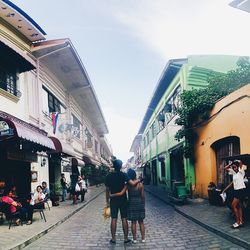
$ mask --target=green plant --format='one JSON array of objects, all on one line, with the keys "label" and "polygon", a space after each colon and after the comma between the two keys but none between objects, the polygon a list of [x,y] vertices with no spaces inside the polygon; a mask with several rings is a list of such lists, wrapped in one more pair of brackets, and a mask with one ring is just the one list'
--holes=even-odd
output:
[{"label": "green plant", "polygon": [[195,131],[203,122],[208,120],[210,116],[210,113],[216,102],[221,98],[225,96],[247,84],[250,83],[250,63],[248,57],[240,57],[237,63],[237,68],[234,70],[232,70],[225,74],[214,72],[208,77],[208,81],[209,85],[205,88],[201,89],[194,89],[183,92],[180,97],[181,104],[177,111],[178,118],[175,120],[176,124],[180,125],[181,129],[176,132],[175,138],[178,140],[185,138],[184,152],[184,156],[187,158],[194,159],[194,145],[197,135]]},{"label": "green plant", "polygon": [[61,182],[57,182],[53,183],[50,183],[50,196],[60,196],[62,193],[62,187],[60,183]]},{"label": "green plant", "polygon": [[88,178],[89,180],[90,176],[92,176],[92,167],[93,165],[86,164],[86,165],[81,168],[81,175],[84,175],[87,180]]}]

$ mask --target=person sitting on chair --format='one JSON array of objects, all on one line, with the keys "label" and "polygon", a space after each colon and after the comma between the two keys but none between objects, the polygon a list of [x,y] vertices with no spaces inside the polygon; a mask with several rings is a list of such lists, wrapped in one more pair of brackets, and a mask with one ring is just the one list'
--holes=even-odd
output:
[{"label": "person sitting on chair", "polygon": [[15,185],[11,185],[11,187],[9,191],[8,196],[12,198],[13,200],[17,200],[18,197],[16,187]]},{"label": "person sitting on chair", "polygon": [[28,208],[28,218],[27,225],[31,225],[32,224],[33,216],[33,210],[36,209],[43,209],[44,207],[44,202],[43,204],[45,197],[45,193],[44,195],[42,187],[40,184],[38,187],[37,185],[36,191],[32,197],[31,201],[30,202],[30,206]]},{"label": "person sitting on chair", "polygon": [[42,191],[45,195],[45,197],[44,201],[47,201],[49,198],[50,191],[48,187],[47,188],[47,184],[44,180],[42,183]]},{"label": "person sitting on chair", "polygon": [[14,201],[14,199],[8,196],[10,190],[5,190],[2,197],[0,197],[0,202],[2,202],[10,205],[9,209],[11,210],[9,211],[4,211],[4,212],[8,217],[8,213],[15,214],[18,212],[20,213],[16,216],[16,225],[20,226],[21,220],[25,220],[26,218],[26,214],[27,210],[24,208],[22,206],[19,202]]}]

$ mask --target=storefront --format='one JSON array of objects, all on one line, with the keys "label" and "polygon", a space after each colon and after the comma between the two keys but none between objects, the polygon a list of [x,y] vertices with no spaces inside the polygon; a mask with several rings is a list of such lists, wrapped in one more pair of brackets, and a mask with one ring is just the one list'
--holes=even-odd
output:
[{"label": "storefront", "polygon": [[[55,137],[49,137],[53,142],[55,147],[54,151],[50,152],[49,163],[49,182],[52,183],[56,183],[60,181],[61,173],[64,172],[66,173],[65,176],[68,181],[72,171],[72,166],[71,159],[74,155],[75,154],[73,149],[72,146]],[[67,171],[62,171],[65,170]]]},{"label": "storefront", "polygon": [[[0,180],[5,182],[6,186],[16,185],[17,189],[19,195],[26,195],[30,193],[32,189],[32,182],[38,182],[39,171],[41,167],[38,163],[41,163],[41,151],[45,156],[47,150],[54,150],[54,143],[47,137],[47,133],[30,124],[25,122],[18,118],[4,112],[0,110]],[[32,171],[32,164],[37,163],[38,167],[37,171]],[[36,178],[34,177],[36,172]]]},{"label": "storefront", "polygon": [[75,153],[72,146],[55,137],[48,137],[53,141],[55,148],[55,150],[50,153],[49,162],[49,181],[50,183],[54,183],[59,182],[61,175],[61,173],[64,173],[66,178],[67,182],[69,182],[72,174],[79,176],[81,172],[81,168],[85,165],[84,161],[75,157]]}]

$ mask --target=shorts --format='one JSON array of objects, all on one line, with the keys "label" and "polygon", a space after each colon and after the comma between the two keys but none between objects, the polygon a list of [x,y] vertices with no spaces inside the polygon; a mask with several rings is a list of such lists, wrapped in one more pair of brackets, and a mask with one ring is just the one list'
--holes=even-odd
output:
[{"label": "shorts", "polygon": [[245,192],[246,194],[245,190],[247,189],[244,188],[242,189],[234,190],[233,193],[234,198],[239,199],[241,201],[243,201],[246,195]]},{"label": "shorts", "polygon": [[111,216],[112,219],[117,219],[118,217],[118,212],[120,211],[121,218],[124,219],[122,218],[127,218],[127,201],[125,200],[118,200],[120,201],[115,200],[111,200],[110,202]]}]

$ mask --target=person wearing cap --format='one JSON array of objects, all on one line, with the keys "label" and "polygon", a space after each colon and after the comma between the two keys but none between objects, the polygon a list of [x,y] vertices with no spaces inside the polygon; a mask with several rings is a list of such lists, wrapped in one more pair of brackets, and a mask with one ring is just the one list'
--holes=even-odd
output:
[{"label": "person wearing cap", "polygon": [[123,164],[121,160],[115,158],[113,161],[113,165],[114,171],[109,173],[106,177],[105,181],[106,191],[106,203],[109,208],[110,205],[111,213],[111,231],[112,239],[110,240],[110,244],[115,244],[116,242],[116,228],[117,224],[118,212],[120,211],[121,218],[122,222],[124,237],[124,243],[126,244],[131,242],[131,241],[128,237],[128,233],[127,210],[127,197],[126,193],[120,196],[114,197],[110,197],[110,194],[113,194],[121,192],[128,182],[130,183],[131,181],[132,185],[136,185],[139,181],[133,182],[132,180],[128,180],[128,178],[126,174],[122,172],[121,173],[122,164]]}]

